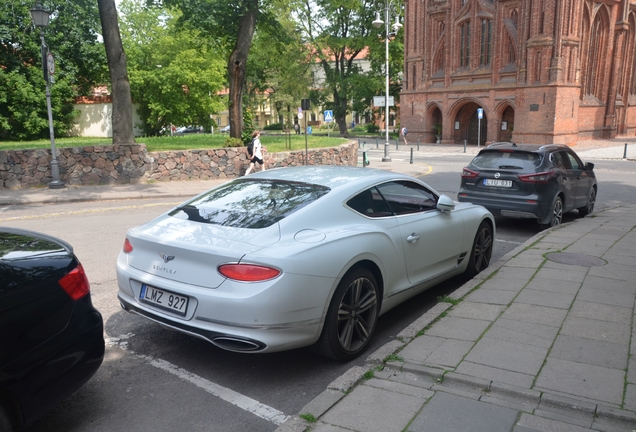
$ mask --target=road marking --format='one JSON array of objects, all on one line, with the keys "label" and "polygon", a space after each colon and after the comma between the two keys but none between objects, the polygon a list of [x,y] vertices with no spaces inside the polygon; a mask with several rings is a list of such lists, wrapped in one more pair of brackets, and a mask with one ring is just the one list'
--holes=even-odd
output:
[{"label": "road marking", "polygon": [[117,337],[106,338],[106,346],[117,346],[131,354],[133,356],[145,360],[151,365],[166,372],[170,373],[185,381],[186,381],[217,397],[257,416],[273,423],[277,425],[281,425],[291,417],[275,409],[237,392],[214,383],[162,359],[156,359],[151,356],[136,354],[128,349],[128,339],[134,336],[131,332]]},{"label": "road marking", "polygon": [[494,241],[507,243],[519,245],[523,243],[522,242],[508,241],[507,240],[495,239],[496,240]]},{"label": "road marking", "polygon": [[[137,205],[127,206],[107,207],[95,209],[84,209],[50,213],[0,218],[0,222],[3,222],[19,220],[25,220],[44,219],[67,216],[80,215],[91,213],[103,213],[111,211],[117,211],[134,210],[157,207],[172,207],[182,202],[164,202],[162,203],[157,203]],[[4,207],[1,212],[3,212],[10,207]]]}]

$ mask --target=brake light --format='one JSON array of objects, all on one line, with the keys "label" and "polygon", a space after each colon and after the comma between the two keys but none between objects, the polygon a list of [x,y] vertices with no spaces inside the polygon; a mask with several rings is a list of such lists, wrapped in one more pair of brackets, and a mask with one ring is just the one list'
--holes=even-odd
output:
[{"label": "brake light", "polygon": [[275,278],[280,275],[281,271],[277,269],[265,266],[249,264],[224,264],[218,267],[218,270],[220,274],[230,279],[245,282],[257,282],[266,281]]},{"label": "brake light", "polygon": [[127,254],[133,251],[133,247],[128,238],[126,238],[124,244],[123,248],[123,252]]},{"label": "brake light", "polygon": [[58,283],[73,300],[77,300],[87,295],[90,290],[90,285],[82,265],[78,263],[78,266],[59,280]]},{"label": "brake light", "polygon": [[462,178],[474,178],[478,176],[479,174],[479,172],[471,170],[465,167],[462,172],[461,175]]},{"label": "brake light", "polygon": [[552,171],[548,171],[546,172],[538,173],[522,175],[518,175],[518,177],[522,182],[537,183],[548,183],[550,179],[556,176],[556,172]]}]

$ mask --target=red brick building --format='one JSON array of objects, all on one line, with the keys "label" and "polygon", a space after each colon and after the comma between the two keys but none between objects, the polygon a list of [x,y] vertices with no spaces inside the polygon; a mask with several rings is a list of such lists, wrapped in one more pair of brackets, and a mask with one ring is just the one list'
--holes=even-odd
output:
[{"label": "red brick building", "polygon": [[[435,125],[441,125],[441,142],[479,144],[497,141],[575,144],[580,140],[636,134],[636,0],[405,0],[405,65],[403,86],[400,101],[400,120],[412,136],[426,142],[435,142]],[[478,108],[483,108],[483,119],[478,119]]]}]

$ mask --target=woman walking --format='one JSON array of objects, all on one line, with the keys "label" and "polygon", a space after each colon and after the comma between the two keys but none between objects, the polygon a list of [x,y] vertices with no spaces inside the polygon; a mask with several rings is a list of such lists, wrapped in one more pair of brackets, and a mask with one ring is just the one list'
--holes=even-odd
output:
[{"label": "woman walking", "polygon": [[260,138],[260,130],[255,130],[252,134],[252,140],[247,148],[250,159],[250,164],[245,174],[246,175],[250,174],[254,168],[257,161],[261,167],[261,171],[265,171],[265,166],[263,158],[263,152],[266,152],[266,148],[261,145]]}]

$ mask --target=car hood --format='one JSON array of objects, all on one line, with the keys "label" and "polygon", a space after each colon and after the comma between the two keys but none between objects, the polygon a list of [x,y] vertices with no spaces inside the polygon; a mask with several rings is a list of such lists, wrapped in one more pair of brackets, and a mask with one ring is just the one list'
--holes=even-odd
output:
[{"label": "car hood", "polygon": [[129,230],[127,236],[134,250],[126,255],[128,265],[141,271],[183,283],[212,288],[217,287],[226,279],[218,273],[217,268],[220,264],[231,262],[239,262],[245,254],[252,253],[278,242],[280,238],[280,229],[278,223],[262,229],[247,229],[222,226],[190,221],[164,215],[146,224]]}]

